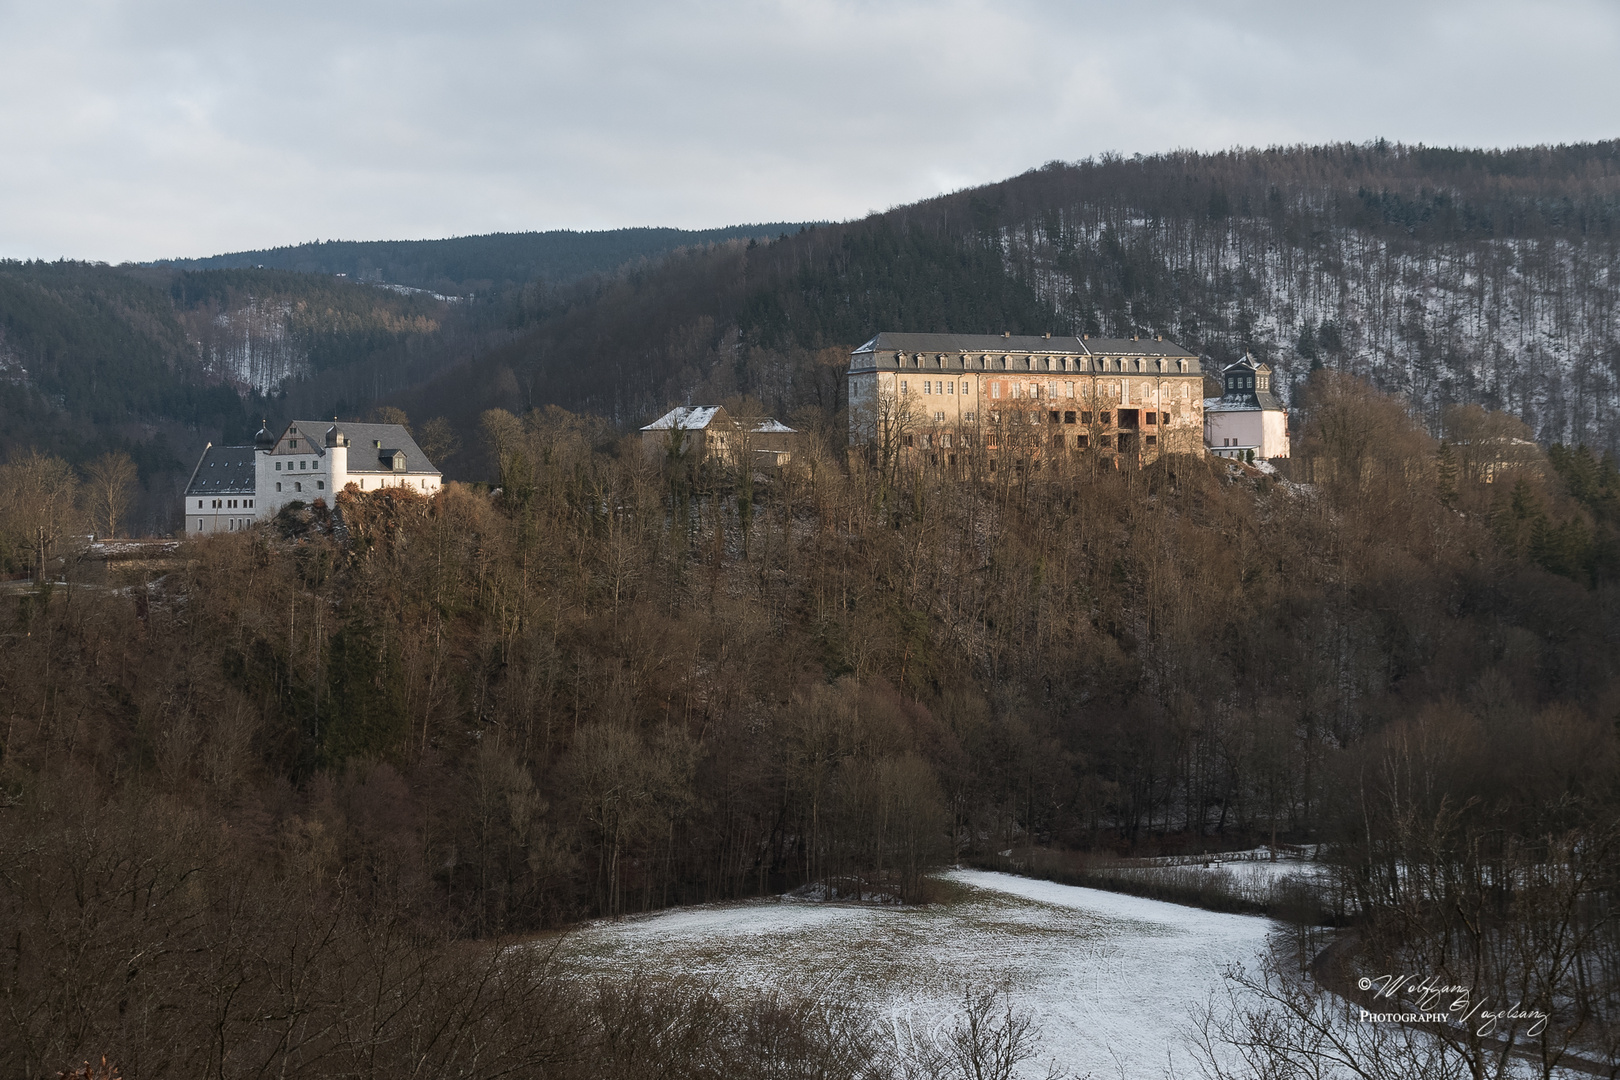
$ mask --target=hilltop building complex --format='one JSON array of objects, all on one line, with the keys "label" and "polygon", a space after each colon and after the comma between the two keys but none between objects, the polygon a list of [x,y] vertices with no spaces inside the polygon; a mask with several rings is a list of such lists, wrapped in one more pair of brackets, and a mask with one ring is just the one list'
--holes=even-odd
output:
[{"label": "hilltop building complex", "polygon": [[278,437],[264,427],[257,433],[253,446],[206,446],[184,492],[185,531],[191,535],[239,530],[272,517],[290,502],[309,504],[319,499],[332,506],[335,494],[351,483],[364,492],[390,487],[408,487],[429,495],[439,490],[443,478],[403,426],[398,424],[340,423],[331,421],[292,421]]},{"label": "hilltop building complex", "polygon": [[982,463],[986,469],[1034,467],[1077,454],[1092,454],[1107,465],[1144,464],[1167,452],[1196,453],[1201,449],[1203,430],[1202,376],[1197,355],[1161,339],[1106,339],[1083,337],[881,333],[853,351],[848,377],[851,445],[943,467]]}]

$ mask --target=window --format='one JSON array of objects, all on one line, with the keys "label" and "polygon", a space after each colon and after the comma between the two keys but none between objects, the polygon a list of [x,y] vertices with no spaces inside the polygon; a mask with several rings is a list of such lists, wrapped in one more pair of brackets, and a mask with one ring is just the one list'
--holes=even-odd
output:
[{"label": "window", "polygon": [[952,445],[952,437],[950,433],[946,432],[941,434],[940,439],[940,445],[945,448],[950,448]]},{"label": "window", "polygon": [[1060,412],[1054,410],[1049,413],[1050,422],[1053,424],[1059,424],[1061,421],[1061,416]]},{"label": "window", "polygon": [[945,415],[943,411],[936,411],[934,414],[934,422],[939,423],[943,423],[945,419]]},{"label": "window", "polygon": [[1001,397],[1002,384],[999,382],[994,382],[991,384],[992,396],[993,399],[1000,399]]},{"label": "window", "polygon": [[967,412],[962,415],[965,422],[971,423],[975,421],[975,413],[971,412]]},{"label": "window", "polygon": [[1056,398],[1057,394],[1057,381],[1047,381],[1047,396]]},{"label": "window", "polygon": [[931,449],[933,445],[932,435],[928,433],[923,433],[921,436],[921,446],[926,449]]},{"label": "window", "polygon": [[1100,423],[1105,426],[1111,424],[1111,414],[1108,412],[1102,412],[1100,415]]},{"label": "window", "polygon": [[1072,425],[1076,423],[1076,413],[1073,411],[1065,411],[1063,415],[1065,424]]},{"label": "window", "polygon": [[282,463],[278,461],[275,464],[275,471],[281,471],[282,467]]},{"label": "window", "polygon": [[1082,411],[1080,414],[1080,423],[1090,425],[1093,421],[1093,414],[1088,411]]},{"label": "window", "polygon": [[1170,424],[1170,414],[1167,412],[1160,412],[1160,422],[1161,426]]},{"label": "window", "polygon": [[1071,381],[1065,383],[1065,396],[1070,399],[1075,398],[1075,384]]},{"label": "window", "polygon": [[276,491],[282,491],[282,482],[276,482]]},{"label": "window", "polygon": [[1146,445],[1151,446],[1156,444],[1156,435],[1146,435],[1144,438]]},{"label": "window", "polygon": [[317,490],[324,490],[324,481],[317,481],[316,486]]},{"label": "window", "polygon": [[307,466],[307,462],[301,458],[298,463],[298,468],[301,470],[305,470]]},{"label": "window", "polygon": [[289,448],[296,450],[298,447],[298,439],[293,439],[289,441]]},{"label": "window", "polygon": [[1110,448],[1112,444],[1112,437],[1109,435],[1102,435],[1100,438],[1100,446],[1104,448]]},{"label": "window", "polygon": [[961,393],[967,396],[970,392],[970,383],[964,379],[961,384]]},{"label": "window", "polygon": [[1149,425],[1153,425],[1156,423],[1157,413],[1152,411],[1145,412],[1145,422]]},{"label": "window", "polygon": [[914,437],[910,434],[906,434],[902,436],[902,445],[909,448],[914,446]]},{"label": "window", "polygon": [[1186,359],[1181,359],[1183,360],[1178,361],[1179,367],[1179,372],[1186,373]]},{"label": "window", "polygon": [[1087,434],[1079,434],[1076,438],[1076,444],[1079,449],[1086,449],[1088,445],[1089,437]]},{"label": "window", "polygon": [[923,392],[926,396],[932,393],[932,380],[924,381]]},{"label": "window", "polygon": [[945,392],[948,394],[954,394],[955,388],[954,380],[943,384],[945,387]]},{"label": "window", "polygon": [[908,385],[906,380],[900,380],[900,393],[903,395],[907,394],[908,390]]},{"label": "window", "polygon": [[203,521],[200,517],[197,521],[197,528],[200,532],[203,528]]},{"label": "window", "polygon": [[301,492],[302,488],[301,482],[295,482],[295,490]]},{"label": "window", "polygon": [[198,502],[198,509],[202,509],[203,507],[203,501],[199,499]]}]

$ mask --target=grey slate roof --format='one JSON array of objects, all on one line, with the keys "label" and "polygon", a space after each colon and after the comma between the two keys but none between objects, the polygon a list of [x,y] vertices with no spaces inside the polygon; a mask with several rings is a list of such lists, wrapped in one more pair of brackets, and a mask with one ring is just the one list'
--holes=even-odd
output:
[{"label": "grey slate roof", "polygon": [[[1287,411],[1286,405],[1270,391],[1260,391],[1252,389],[1226,390],[1221,397],[1204,399],[1204,412]],[[1262,372],[1269,376],[1273,374],[1271,368],[1246,353],[1242,358],[1221,369],[1221,377],[1224,383],[1225,376],[1235,370],[1255,376]]]},{"label": "grey slate roof", "polygon": [[929,333],[896,333],[882,332],[859,348],[857,352],[890,350],[906,352],[951,353],[1032,352],[1084,355],[1088,352],[1078,337],[1063,337],[980,335]]},{"label": "grey slate roof", "polygon": [[251,495],[255,492],[256,476],[253,446],[210,446],[205,450],[185,491],[185,496],[226,495]]},{"label": "grey slate roof", "polygon": [[[340,422],[337,426],[349,440],[347,469],[350,474],[393,473],[391,466],[384,466],[378,456],[384,450],[403,450],[406,455],[406,471],[413,474],[441,475],[404,426],[397,424],[380,424]],[[324,421],[296,420],[290,426],[297,426],[301,438],[309,439],[310,452],[323,457],[327,451],[324,444],[325,434],[334,422],[329,419]]]},{"label": "grey slate roof", "polygon": [[920,333],[896,333],[882,332],[858,348],[856,352],[891,350],[904,352],[941,353],[993,353],[1006,352],[1108,356],[1160,356],[1194,358],[1195,354],[1171,342],[1145,338],[1141,340],[1019,335],[1014,336]]}]

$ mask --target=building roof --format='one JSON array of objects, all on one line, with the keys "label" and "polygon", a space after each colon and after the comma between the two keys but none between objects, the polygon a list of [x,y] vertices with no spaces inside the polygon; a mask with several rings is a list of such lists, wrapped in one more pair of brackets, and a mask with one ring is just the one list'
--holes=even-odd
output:
[{"label": "building roof", "polygon": [[[1287,406],[1270,389],[1269,379],[1273,374],[1270,367],[1246,353],[1242,358],[1220,369],[1220,378],[1223,383],[1223,395],[1218,398],[1205,398],[1204,403],[1204,413],[1263,411],[1278,411],[1287,412]],[[1227,376],[1234,372],[1241,374],[1247,373],[1254,378],[1253,386],[1233,388],[1228,384]],[[1259,390],[1260,376],[1265,376],[1268,388],[1264,390]]]},{"label": "building roof", "polygon": [[757,434],[788,434],[795,433],[795,429],[789,427],[772,418],[762,418],[751,425],[750,430]]},{"label": "building roof", "polygon": [[1234,397],[1205,398],[1203,407],[1205,414],[1218,413],[1264,411],[1270,410],[1287,411],[1279,399],[1268,393],[1260,393],[1252,395],[1245,394]]},{"label": "building roof", "polygon": [[[406,472],[412,474],[442,475],[424,453],[406,428],[399,424],[344,423],[340,426],[348,441],[347,470],[349,474],[394,473],[392,466],[383,464],[381,458],[385,451],[391,456],[394,451],[403,451],[406,456]],[[324,457],[330,450],[324,445],[325,434],[335,423],[329,419],[323,421],[297,420],[288,424],[289,428],[297,427],[300,436],[308,441],[310,449],[297,451]]]},{"label": "building roof", "polygon": [[726,411],[720,406],[682,406],[674,409],[639,430],[646,431],[662,431],[677,428],[684,430],[704,430],[719,417],[724,417]]},{"label": "building roof", "polygon": [[251,446],[216,446],[208,444],[185,490],[185,496],[226,495],[250,495],[254,493],[256,480],[255,449]]},{"label": "building roof", "polygon": [[896,351],[930,353],[1002,353],[1006,352],[1105,356],[1122,355],[1163,356],[1192,358],[1197,355],[1173,343],[1152,338],[1120,339],[1017,335],[1013,336],[930,333],[897,333],[881,332],[858,348],[854,352]]}]

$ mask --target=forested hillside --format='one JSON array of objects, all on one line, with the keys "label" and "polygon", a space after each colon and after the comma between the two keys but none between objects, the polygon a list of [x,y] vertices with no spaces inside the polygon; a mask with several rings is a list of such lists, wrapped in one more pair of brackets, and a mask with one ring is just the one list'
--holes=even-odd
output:
[{"label": "forested hillside", "polygon": [[[1316,366],[1349,371],[1407,399],[1435,432],[1449,403],[1476,402],[1518,415],[1540,441],[1618,450],[1620,143],[1497,151],[1440,151],[1382,143],[1055,163],[1013,179],[849,222],[776,233],[778,225],[689,233],[672,230],[524,234],[405,244],[320,244],[270,254],[299,270],[122,268],[35,264],[0,265],[0,399],[5,447],[48,446],[79,462],[115,445],[137,457],[149,491],[169,488],[204,440],[244,437],[259,416],[362,415],[381,405],[400,406],[413,419],[447,418],[471,447],[481,411],[559,405],[630,428],[680,401],[757,397],[768,412],[822,434],[840,429],[847,350],[879,330],[1163,334],[1220,362],[1248,348],[1278,368],[1284,397]],[[453,474],[488,479],[495,463],[471,453],[453,462]],[[147,527],[167,528],[155,495]],[[473,299],[444,300],[466,286]]]},{"label": "forested hillside", "polygon": [[202,258],[161,260],[156,265],[188,269],[236,269],[256,267],[345,276],[358,281],[375,281],[442,293],[467,294],[493,292],[539,279],[564,284],[592,274],[607,273],[638,259],[654,259],[680,247],[700,246],[732,239],[767,239],[799,231],[801,223],[770,223],[699,230],[664,228],[632,228],[583,232],[570,230],[524,233],[502,233],[437,240],[407,241],[323,241],[266,250],[247,251]]},{"label": "forested hillside", "polygon": [[0,263],[0,459],[44,449],[79,464],[108,451],[128,452],[140,469],[141,491],[129,518],[138,531],[167,531],[174,511],[173,495],[205,442],[246,441],[264,417],[279,418],[316,400],[323,411],[358,411],[378,396],[378,379],[422,378],[438,369],[430,361],[468,334],[469,318],[457,319],[451,305],[421,294],[404,295],[327,276],[263,270],[189,272],[70,263]]},{"label": "forested hillside", "polygon": [[[334,538],[324,508],[285,512],[266,528],[188,543],[170,561],[69,565],[72,586],[0,593],[0,925],[0,1064],[30,1076],[105,1050],[140,1073],[250,1075],[267,1059],[300,1077],[357,1054],[345,1075],[392,1075],[448,1051],[404,1037],[431,1012],[494,1055],[569,1017],[579,995],[540,996],[519,1025],[503,1005],[522,981],[463,991],[484,953],[452,946],[570,920],[856,878],[905,898],[929,899],[928,866],[1016,849],[1146,853],[1320,841],[1342,898],[1332,917],[1359,927],[1342,952],[1447,975],[1461,966],[1494,997],[1520,994],[1601,1061],[1620,1062],[1617,821],[1616,655],[1620,472],[1586,452],[1535,452],[1497,470],[1478,448],[1515,425],[1472,409],[1447,419],[1483,437],[1441,446],[1394,400],[1332,371],[1312,376],[1290,480],[1203,457],[1169,457],[1144,470],[1098,470],[1090,457],[959,480],[844,469],[839,446],[809,446],[771,480],[645,450],[601,420],[550,410],[483,418],[501,492],[453,483],[430,500],[403,489],[339,495],[347,538]],[[30,538],[45,505],[29,462],[0,467],[0,534]]]},{"label": "forested hillside", "polygon": [[1499,151],[1432,150],[1381,143],[1055,163],[1010,180],[761,244],[734,243],[675,258],[608,284],[591,298],[523,316],[520,338],[410,400],[458,409],[465,422],[491,403],[518,409],[549,402],[599,412],[625,424],[641,422],[671,402],[752,393],[777,415],[829,404],[823,349],[848,349],[878,330],[1042,333],[1163,334],[1219,360],[1249,349],[1278,368],[1285,395],[1316,365],[1346,370],[1409,398],[1432,425],[1449,402],[1478,402],[1518,414],[1542,440],[1616,448],[1620,213],[1620,143]]}]

